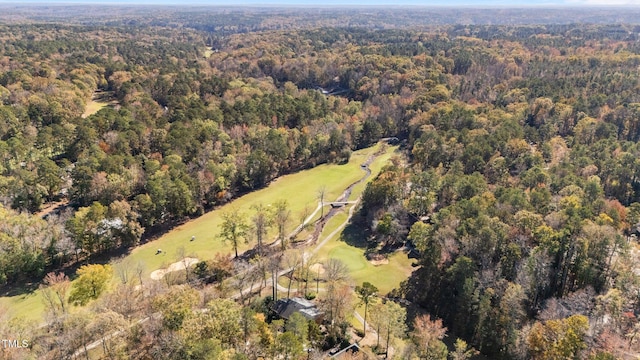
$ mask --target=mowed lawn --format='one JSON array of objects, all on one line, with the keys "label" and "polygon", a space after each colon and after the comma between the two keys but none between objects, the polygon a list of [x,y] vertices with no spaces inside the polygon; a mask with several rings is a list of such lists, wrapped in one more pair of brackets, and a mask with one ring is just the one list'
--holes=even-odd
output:
[{"label": "mowed lawn", "polygon": [[[349,270],[349,274],[355,286],[360,285],[367,280],[379,289],[380,294],[386,294],[400,285],[401,281],[407,279],[415,268],[413,266],[414,260],[410,259],[406,253],[402,251],[395,252],[388,257],[388,264],[374,265],[366,259],[364,246],[357,246],[349,244],[342,240],[342,232],[339,232],[317,251],[316,256],[319,262],[323,262],[331,258],[337,259],[345,263]],[[320,238],[320,242],[347,220],[350,206],[344,208],[344,211],[337,214],[327,223]],[[372,176],[368,180],[373,179],[388,162],[393,152],[387,152],[371,164]],[[355,186],[349,200],[355,200],[365,190],[366,182]],[[361,238],[358,242],[363,245],[367,239]]]},{"label": "mowed lawn", "polygon": [[[388,258],[388,264],[374,265],[365,258],[365,248],[348,244],[341,239],[341,233],[338,233],[317,252],[317,256],[320,262],[326,261],[331,258],[337,259],[345,263],[349,270],[349,274],[354,284],[359,285],[366,281],[371,283],[378,288],[380,294],[385,295],[393,289],[399,286],[401,282],[409,277],[415,268],[411,265],[415,262],[408,257],[406,253],[402,251],[398,251],[392,254]],[[323,235],[328,235],[347,219],[346,211],[333,217],[325,228]]]},{"label": "mowed lawn", "polygon": [[41,292],[42,291],[36,290],[37,291],[30,292],[20,295],[5,297],[0,297],[0,321],[9,320],[15,318],[25,322],[34,322],[37,324],[44,324],[45,320],[43,317],[45,307]]},{"label": "mowed lawn", "polygon": [[[325,202],[334,200],[351,184],[363,177],[364,173],[360,166],[370,156],[378,150],[379,145],[352,153],[349,163],[342,165],[331,164],[323,165],[279,178],[266,188],[245,195],[230,203],[177,227],[158,239],[136,248],[127,256],[127,260],[134,264],[143,262],[147,275],[153,271],[177,261],[179,249],[184,248],[185,255],[207,260],[218,253],[233,254],[232,244],[224,243],[219,235],[222,220],[221,214],[236,208],[246,216],[248,223],[255,212],[251,206],[260,203],[267,206],[283,199],[287,200],[291,214],[291,220],[288,231],[292,230],[301,223],[305,207],[311,212],[318,206],[318,189],[325,188]],[[384,162],[395,148],[388,148],[386,154],[379,157],[374,163]],[[240,253],[256,244],[243,244],[239,248]],[[274,240],[275,232],[272,228],[269,237],[269,242]],[[156,255],[158,249],[162,250],[164,254]],[[190,240],[195,235],[195,241]]]},{"label": "mowed lawn", "polygon": [[368,166],[371,171],[371,176],[364,182],[358,184],[353,188],[348,200],[351,201],[355,200],[362,194],[366,187],[368,182],[369,182],[379,174],[383,167],[389,164],[389,161],[393,156],[394,151],[399,147],[395,146],[387,149],[384,154],[379,155],[374,162],[373,162]]},{"label": "mowed lawn", "polygon": [[[291,221],[288,230],[292,230],[299,224],[305,207],[311,212],[318,206],[318,190],[325,188],[325,201],[333,201],[351,184],[359,180],[365,174],[360,165],[370,156],[380,149],[380,144],[372,147],[354,152],[351,157],[349,163],[343,165],[327,164],[282,177],[273,182],[266,188],[245,195],[225,205],[177,227],[159,238],[133,249],[124,259],[130,264],[143,264],[145,271],[144,276],[151,281],[149,275],[152,271],[166,267],[178,260],[179,249],[184,248],[185,255],[195,257],[202,260],[211,258],[218,253],[233,254],[231,244],[225,244],[219,236],[222,213],[236,208],[243,212],[249,221],[254,212],[252,205],[260,203],[266,206],[282,199],[287,199],[291,213]],[[25,294],[8,297],[0,297],[0,318],[20,318],[40,323],[43,322],[44,303],[39,290]],[[371,169],[379,169],[389,159],[396,147],[388,147],[385,153],[377,157],[371,165]],[[246,250],[255,244],[242,244],[240,251]],[[271,242],[276,233],[272,230],[269,237]],[[162,255],[156,255],[157,249],[163,249]],[[195,235],[195,241],[190,240]]]}]

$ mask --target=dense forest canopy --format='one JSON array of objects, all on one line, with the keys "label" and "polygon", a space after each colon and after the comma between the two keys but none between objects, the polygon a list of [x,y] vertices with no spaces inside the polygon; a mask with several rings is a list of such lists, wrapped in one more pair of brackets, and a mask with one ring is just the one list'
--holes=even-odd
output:
[{"label": "dense forest canopy", "polygon": [[135,26],[166,26],[174,29],[184,27],[225,35],[258,31],[328,27],[361,27],[375,29],[427,27],[446,25],[538,25],[602,24],[606,25],[637,24],[640,11],[637,7],[551,7],[520,8],[514,7],[479,7],[474,8],[413,6],[388,8],[380,6],[345,7],[313,6],[298,7],[248,6],[199,6],[185,4],[181,6],[106,5],[90,5],[80,6],[71,4],[53,3],[46,6],[35,6],[17,3],[2,3],[0,18],[5,23],[43,22],[48,23],[70,23],[86,25]]},{"label": "dense forest canopy", "polygon": [[[47,9],[2,5],[0,36],[0,280],[2,286],[42,280],[53,289],[63,289],[66,280],[45,273],[135,245],[141,241],[243,194],[266,186],[276,177],[327,162],[346,162],[354,150],[370,146],[382,138],[399,138],[403,151],[364,190],[361,209],[352,222],[361,229],[370,252],[388,253],[407,244],[418,256],[418,269],[376,309],[378,329],[405,341],[397,358],[447,359],[444,332],[467,341],[451,352],[453,359],[469,358],[466,343],[492,359],[607,359],[636,357],[640,298],[637,237],[640,220],[640,56],[638,10],[600,9],[505,10],[417,9],[413,10],[359,9],[355,10],[235,9],[109,8],[115,16],[104,17],[104,8],[54,7]],[[321,348],[321,341],[308,334],[294,339],[293,325],[284,332],[260,315],[269,311],[260,303],[247,310],[229,299],[215,299],[204,306],[212,312],[190,312],[203,303],[200,292],[187,286],[135,293],[140,307],[116,302],[117,291],[101,303],[100,329],[121,329],[126,318],[159,311],[164,318],[151,329],[135,326],[118,350],[105,347],[106,354],[135,354],[140,358],[203,358],[209,355],[258,357],[261,353],[303,357],[302,345]],[[103,330],[84,330],[82,315],[58,316],[66,311],[63,301],[55,324],[35,351],[52,358],[71,357],[83,342],[57,347],[50,334],[94,339]],[[403,299],[431,314],[405,323],[401,307],[391,300]],[[109,269],[82,267],[79,278],[105,277]],[[85,117],[86,106],[101,97],[111,104]],[[212,334],[224,327],[231,332],[213,340],[198,332],[200,324]],[[42,208],[54,201],[66,209],[42,217]],[[220,274],[233,271],[228,261],[218,258],[213,266]],[[344,338],[347,326],[331,324],[331,337]],[[251,348],[239,343],[240,336],[253,339]],[[89,301],[87,297],[72,295],[78,305]]]}]

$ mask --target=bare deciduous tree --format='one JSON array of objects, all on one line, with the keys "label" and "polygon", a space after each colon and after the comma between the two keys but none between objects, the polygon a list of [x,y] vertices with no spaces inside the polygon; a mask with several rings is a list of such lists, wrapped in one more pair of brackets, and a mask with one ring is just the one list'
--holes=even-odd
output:
[{"label": "bare deciduous tree", "polygon": [[57,316],[58,312],[62,313],[66,313],[66,297],[71,284],[68,277],[63,273],[57,273],[50,272],[45,277],[43,281],[44,286],[41,286],[42,294],[45,304],[52,313]]},{"label": "bare deciduous tree", "polygon": [[317,191],[317,196],[320,203],[321,209],[321,218],[325,217],[324,216],[324,201],[327,191],[325,186],[321,186]]},{"label": "bare deciduous tree", "polygon": [[287,289],[287,297],[290,297],[291,288],[294,278],[301,276],[300,269],[302,264],[303,258],[300,254],[301,252],[297,250],[293,250],[288,252],[283,255],[283,264],[285,269],[290,269],[288,276],[289,279]]},{"label": "bare deciduous tree", "polygon": [[280,242],[282,251],[284,251],[288,244],[288,240],[286,234],[286,227],[291,219],[291,212],[288,208],[287,200],[283,199],[276,202],[274,209],[274,220],[277,228],[278,234],[278,241]]},{"label": "bare deciduous tree", "polygon": [[251,207],[255,210],[255,214],[252,218],[253,230],[256,237],[258,254],[262,255],[262,248],[265,236],[267,235],[268,230],[271,225],[271,219],[267,207],[260,203]]}]

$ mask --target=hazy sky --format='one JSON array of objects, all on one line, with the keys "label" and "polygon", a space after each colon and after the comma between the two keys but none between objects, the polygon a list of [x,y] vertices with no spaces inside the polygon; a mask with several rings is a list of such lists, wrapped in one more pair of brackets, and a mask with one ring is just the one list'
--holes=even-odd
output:
[{"label": "hazy sky", "polygon": [[23,0],[19,1],[13,0],[0,0],[0,3],[33,3],[50,4],[71,3],[75,4],[82,3],[105,4],[149,4],[172,5],[263,5],[328,6],[370,5],[375,6],[385,5],[406,6],[473,6],[477,7],[492,6],[504,6],[508,7],[529,6],[603,6],[611,5],[616,6],[640,6],[640,0],[305,0],[180,0]]}]

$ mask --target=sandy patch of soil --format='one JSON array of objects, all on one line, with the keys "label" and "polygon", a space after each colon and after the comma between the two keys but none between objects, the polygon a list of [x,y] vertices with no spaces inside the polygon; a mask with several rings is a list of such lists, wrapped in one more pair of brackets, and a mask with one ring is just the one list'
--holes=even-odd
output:
[{"label": "sandy patch of soil", "polygon": [[388,258],[381,254],[368,254],[367,257],[368,260],[372,265],[377,266],[382,265],[390,263],[389,262]]},{"label": "sandy patch of soil", "polygon": [[171,272],[185,270],[185,264],[187,268],[199,262],[198,258],[186,258],[182,261],[179,261],[172,264],[166,269],[160,269],[153,271],[150,275],[151,279],[155,280],[159,280],[163,278],[165,274]]},{"label": "sandy patch of soil", "polygon": [[68,205],[68,199],[64,199],[64,200],[51,203],[47,203],[45,207],[37,213],[34,216],[42,218],[55,210],[59,207],[62,207]]},{"label": "sandy patch of soil", "polygon": [[375,260],[373,259],[368,261],[373,265],[376,266],[387,264],[389,263],[389,260],[385,258],[379,260]]},{"label": "sandy patch of soil", "polygon": [[314,263],[316,264],[312,264],[309,268],[310,272],[315,275],[319,274],[321,275],[325,273],[325,271],[324,266],[320,263]]}]

